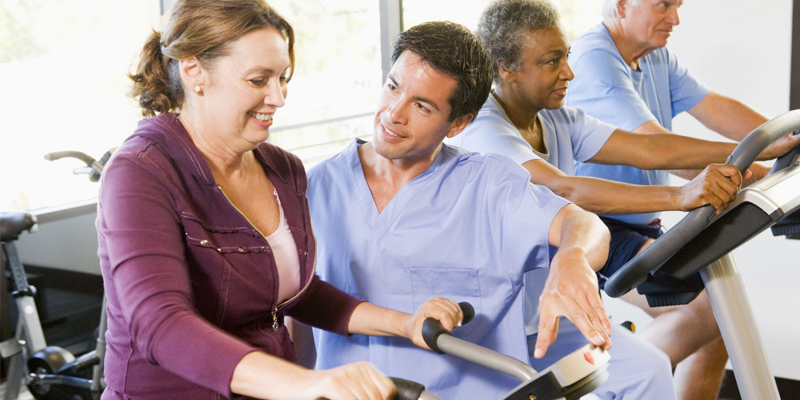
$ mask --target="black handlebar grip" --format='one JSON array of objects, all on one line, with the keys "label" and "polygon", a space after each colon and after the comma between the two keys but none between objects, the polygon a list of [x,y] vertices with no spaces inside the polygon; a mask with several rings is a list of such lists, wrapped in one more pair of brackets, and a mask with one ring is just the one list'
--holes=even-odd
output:
[{"label": "black handlebar grip", "polygon": [[[399,378],[390,377],[391,381],[392,380],[397,390],[396,395],[396,400],[418,400],[425,389],[424,385],[411,381]],[[327,398],[322,397],[315,400],[327,400]]]},{"label": "black handlebar grip", "polygon": [[424,385],[411,381],[399,378],[392,377],[390,378],[393,382],[397,389],[397,393],[396,400],[418,400],[425,389]]},{"label": "black handlebar grip", "polygon": [[[445,353],[439,349],[437,342],[439,336],[443,334],[449,334],[449,332],[443,327],[439,321],[433,318],[429,318],[424,321],[422,328],[422,335],[425,342],[432,350],[443,355]],[[467,302],[461,302],[459,305],[463,313],[462,325],[463,325],[469,322],[474,318],[475,314],[474,308]]]},{"label": "black handlebar grip", "polygon": [[463,317],[462,321],[462,325],[466,324],[473,320],[475,316],[475,311],[473,307],[470,303],[466,302],[460,302],[459,305],[462,311]]}]

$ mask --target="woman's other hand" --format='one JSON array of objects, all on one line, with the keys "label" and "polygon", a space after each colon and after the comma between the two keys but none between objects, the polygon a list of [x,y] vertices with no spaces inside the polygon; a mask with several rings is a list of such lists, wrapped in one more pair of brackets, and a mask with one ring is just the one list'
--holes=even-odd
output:
[{"label": "woman's other hand", "polygon": [[354,363],[331,369],[318,371],[306,369],[282,359],[260,352],[251,352],[241,359],[234,372],[231,384],[231,392],[261,399],[288,400],[313,400],[323,398],[333,400],[387,400],[394,397],[396,389],[392,381],[366,362]]}]

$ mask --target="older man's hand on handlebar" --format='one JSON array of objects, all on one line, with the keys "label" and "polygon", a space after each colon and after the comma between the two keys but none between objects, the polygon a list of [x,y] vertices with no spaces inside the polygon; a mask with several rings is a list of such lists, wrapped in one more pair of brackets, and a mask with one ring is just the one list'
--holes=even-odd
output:
[{"label": "older man's hand on handlebar", "polygon": [[[738,168],[729,164],[711,164],[703,170],[700,174],[687,184],[680,188],[678,204],[680,205],[682,211],[688,211],[706,205],[710,205],[714,207],[717,214],[722,213],[729,204],[735,199],[743,180]],[[749,172],[745,174],[745,178],[749,178],[750,174]]]},{"label": "older man's hand on handlebar", "polygon": [[745,188],[758,181],[762,179],[768,175],[771,169],[770,168],[758,163],[754,163],[748,168],[749,176],[746,172],[741,188]]},{"label": "older man's hand on handlebar", "polygon": [[774,142],[759,155],[758,160],[763,161],[773,159],[781,156],[798,146],[800,146],[800,134],[794,134],[790,133]]},{"label": "older man's hand on handlebar", "polygon": [[543,293],[539,300],[540,311],[537,340],[535,345],[534,358],[542,358],[548,349],[556,340],[558,328],[558,321],[560,316],[565,316],[576,325],[586,338],[593,344],[608,350],[611,346],[611,326],[600,297],[596,273],[589,264],[586,258],[576,251],[559,251],[553,259]]},{"label": "older man's hand on handlebar", "polygon": [[422,326],[424,321],[428,318],[433,318],[439,321],[447,331],[451,331],[456,327],[460,326],[463,319],[463,314],[459,305],[451,300],[439,297],[435,297],[421,305],[415,313],[404,318],[402,325],[402,329],[404,336],[412,340],[414,344],[425,349],[429,349],[422,336]]}]

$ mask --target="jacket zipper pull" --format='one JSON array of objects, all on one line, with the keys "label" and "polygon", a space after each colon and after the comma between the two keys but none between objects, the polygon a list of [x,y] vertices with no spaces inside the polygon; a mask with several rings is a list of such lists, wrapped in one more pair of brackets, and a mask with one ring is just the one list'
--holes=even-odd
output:
[{"label": "jacket zipper pull", "polygon": [[277,315],[278,308],[275,306],[272,311],[273,324],[272,327],[273,331],[277,331],[279,329],[279,325]]}]

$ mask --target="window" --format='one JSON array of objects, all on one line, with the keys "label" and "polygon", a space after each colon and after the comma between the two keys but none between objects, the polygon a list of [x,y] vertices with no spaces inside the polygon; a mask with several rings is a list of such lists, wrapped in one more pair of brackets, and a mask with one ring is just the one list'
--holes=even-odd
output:
[{"label": "window", "polygon": [[[438,20],[448,20],[462,24],[473,30],[477,28],[478,21],[483,10],[491,4],[494,0],[461,0],[456,7],[452,1],[444,0],[403,0],[403,15],[404,29],[422,22]],[[561,14],[562,21],[567,31],[570,40],[574,40],[587,30],[601,21],[601,0],[550,0],[557,6]]]},{"label": "window", "polygon": [[372,133],[374,108],[382,86],[379,4],[376,0],[270,0],[270,4],[292,24],[296,35],[296,71],[289,84],[286,105],[275,114],[275,124],[271,130],[270,142],[290,151],[302,158],[307,168],[335,154],[346,146],[356,137],[369,137]]},{"label": "window", "polygon": [[0,135],[0,169],[2,176],[0,195],[0,210],[28,210],[95,197],[99,186],[83,176],[73,176],[70,169],[83,164],[74,159],[51,162],[42,159],[45,153],[64,150],[79,150],[98,158],[108,149],[117,145],[132,132],[141,115],[134,102],[125,95],[130,88],[126,74],[137,56],[149,32],[149,27],[158,25],[160,8],[159,0],[74,0],[0,0],[0,107],[3,111],[3,123]]}]

